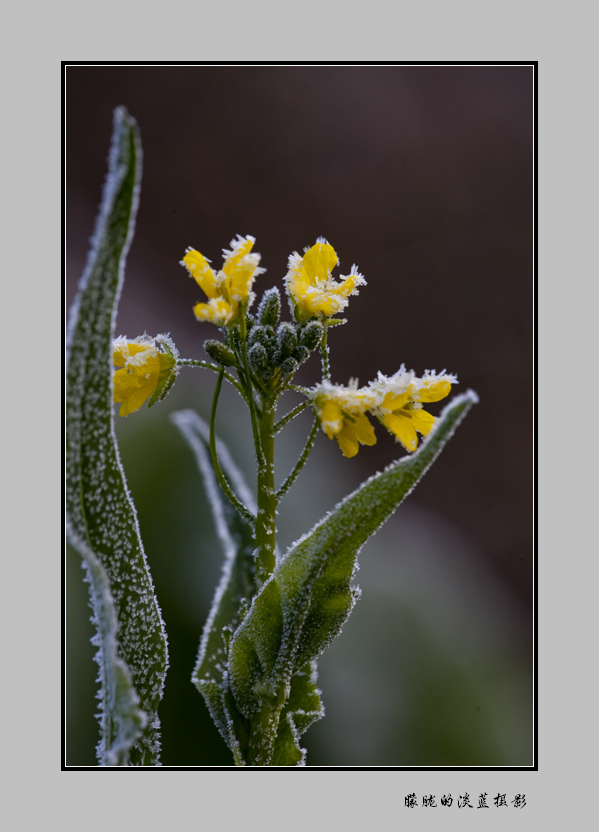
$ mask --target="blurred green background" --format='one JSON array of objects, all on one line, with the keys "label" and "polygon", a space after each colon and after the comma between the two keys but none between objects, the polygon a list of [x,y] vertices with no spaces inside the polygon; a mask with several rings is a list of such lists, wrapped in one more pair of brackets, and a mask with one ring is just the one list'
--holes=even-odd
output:
[{"label": "blurred green background", "polygon": [[[217,331],[194,320],[191,308],[202,294],[177,263],[190,245],[220,264],[220,251],[236,233],[255,235],[267,273],[259,278],[258,291],[281,283],[289,253],[326,236],[339,253],[343,274],[355,261],[369,283],[347,308],[348,323],[331,333],[333,380],[343,382],[356,375],[363,385],[378,372],[393,373],[402,361],[420,374],[426,367],[458,373],[461,389],[474,388],[481,398],[429,474],[361,554],[358,578],[363,594],[341,636],[318,662],[326,716],[304,735],[309,765],[531,766],[533,750],[533,246],[533,74],[528,66],[80,66],[69,66],[66,75],[67,208],[66,302],[69,307],[84,264],[105,171],[113,108],[123,103],[140,124],[145,157],[140,209],[117,324],[117,334],[169,332],[185,357],[203,357],[202,342]],[[162,710],[164,765],[230,765],[230,758],[190,680],[202,628],[220,572],[221,559],[194,460],[167,413],[190,406],[207,418],[214,381],[212,374],[189,369],[163,404],[116,422],[121,452],[169,637],[170,665]],[[282,550],[360,482],[399,455],[399,446],[378,430],[379,442],[349,461],[322,435],[304,472],[280,508],[280,537]],[[87,593],[77,555],[66,551],[66,763],[95,766],[95,675]],[[221,399],[219,428],[249,480],[253,469],[248,427],[238,397],[228,394]],[[281,479],[296,459],[310,424],[306,413],[281,434],[278,471]],[[300,381],[311,385],[319,376],[315,357],[303,368]]]}]

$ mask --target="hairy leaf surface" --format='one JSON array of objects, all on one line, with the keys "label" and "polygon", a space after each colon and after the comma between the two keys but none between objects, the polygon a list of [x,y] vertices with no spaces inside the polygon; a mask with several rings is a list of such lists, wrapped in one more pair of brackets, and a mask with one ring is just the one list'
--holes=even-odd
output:
[{"label": "hairy leaf surface", "polygon": [[112,344],[117,305],[123,281],[125,258],[132,238],[141,178],[141,147],[137,125],[124,108],[116,108],[109,168],[90,254],[70,316],[67,338],[66,409],[66,497],[67,535],[87,566],[98,644],[112,647],[100,651],[101,740],[98,750],[101,765],[158,765],[160,744],[157,710],[162,694],[167,664],[166,635],[140,536],[135,508],[128,490],[117,447],[113,421]]},{"label": "hairy leaf surface", "polygon": [[[237,709],[229,691],[227,664],[228,643],[250,603],[255,591],[254,539],[252,526],[235,510],[218,485],[212,466],[209,450],[209,427],[194,411],[178,411],[170,417],[186,439],[194,454],[201,474],[217,533],[224,555],[222,574],[202,636],[197,660],[191,680],[202,695],[215,724],[239,764],[243,763],[243,750],[247,743],[247,723]],[[255,512],[254,500],[223,442],[217,439],[216,446],[222,469],[236,493],[250,511]]]},{"label": "hairy leaf surface", "polygon": [[230,646],[229,665],[232,689],[239,709],[249,719],[267,708],[274,712],[285,699],[293,678],[306,664],[315,660],[338,634],[350,613],[360,591],[351,583],[360,549],[402,502],[437,457],[472,404],[477,401],[476,395],[470,391],[453,399],[440,416],[433,430],[415,453],[397,461],[365,482],[316,525],[313,530],[291,546],[254,602],[248,614],[235,633]]}]

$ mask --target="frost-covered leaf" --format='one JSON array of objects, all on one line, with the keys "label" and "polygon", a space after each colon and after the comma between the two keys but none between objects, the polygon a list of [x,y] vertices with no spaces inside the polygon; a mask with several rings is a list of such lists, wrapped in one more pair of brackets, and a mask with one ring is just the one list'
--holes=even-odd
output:
[{"label": "frost-covered leaf", "polygon": [[[228,642],[241,620],[242,613],[247,609],[256,590],[253,530],[250,524],[238,513],[224,496],[214,474],[209,451],[209,427],[194,411],[178,411],[170,417],[182,433],[193,451],[201,474],[217,532],[224,554],[222,574],[202,636],[196,665],[191,679],[200,692],[217,727],[238,763],[242,763],[244,748],[247,744],[247,723],[238,711],[230,694],[227,667]],[[216,445],[222,469],[238,495],[250,511],[255,512],[254,501],[239,471],[233,462],[224,443],[218,439]]]},{"label": "frost-covered leaf", "polygon": [[131,241],[138,201],[141,170],[141,148],[137,125],[124,108],[116,108],[107,178],[90,254],[69,319],[67,342],[66,405],[66,496],[67,536],[87,565],[101,664],[100,673],[102,709],[100,716],[102,737],[99,747],[100,764],[111,765],[116,757],[121,765],[159,765],[159,724],[157,710],[162,694],[167,664],[166,635],[141,540],[135,510],[126,482],[117,447],[113,421],[112,344],[117,303],[121,291],[125,258]]},{"label": "frost-covered leaf", "polygon": [[476,395],[470,391],[453,400],[444,410],[430,434],[414,454],[397,461],[365,482],[316,525],[313,530],[290,547],[253,603],[250,610],[231,641],[229,663],[232,690],[239,709],[254,725],[264,724],[267,713],[277,715],[296,673],[316,658],[340,632],[359,594],[359,590],[351,585],[358,554],[362,546],[396,509],[437,457],[472,404],[477,401]]},{"label": "frost-covered leaf", "polygon": [[99,760],[108,766],[127,766],[131,746],[140,737],[147,722],[146,714],[139,708],[139,698],[133,686],[129,668],[119,656],[117,639],[118,623],[107,574],[101,562],[84,540],[78,539],[71,527],[69,535],[70,541],[82,556],[90,591],[93,614],[92,621],[97,631],[91,642],[98,648],[95,658],[99,666],[100,698],[100,719],[104,728],[97,750]]},{"label": "frost-covered leaf", "polygon": [[313,722],[324,716],[324,711],[317,686],[316,661],[308,663],[292,677],[289,695],[280,717],[271,766],[304,766],[306,751],[299,746],[299,738]]}]

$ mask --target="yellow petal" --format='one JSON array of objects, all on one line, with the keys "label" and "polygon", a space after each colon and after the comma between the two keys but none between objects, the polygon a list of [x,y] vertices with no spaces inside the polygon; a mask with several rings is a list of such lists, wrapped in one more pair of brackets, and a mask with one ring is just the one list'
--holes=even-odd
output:
[{"label": "yellow petal", "polygon": [[250,254],[255,239],[249,236],[245,238],[239,237],[231,242],[232,251],[227,252],[222,270],[219,274],[221,281],[221,297],[231,304],[231,317],[228,322],[237,317],[238,306],[247,304],[254,279],[260,259],[260,254]]},{"label": "yellow petal", "polygon": [[114,401],[119,402],[123,401],[129,397],[139,385],[138,381],[134,375],[123,369],[115,372],[113,377],[114,385]]},{"label": "yellow petal", "polygon": [[355,431],[356,437],[360,443],[369,446],[376,444],[376,435],[373,426],[365,414],[358,414],[353,425]]},{"label": "yellow petal", "polygon": [[338,297],[339,303],[343,299],[347,299],[354,290],[356,285],[356,279],[354,275],[350,275],[337,285],[333,294]]},{"label": "yellow petal", "polygon": [[393,413],[383,415],[383,422],[385,425],[408,451],[414,451],[418,444],[418,438],[409,416]]},{"label": "yellow petal", "polygon": [[328,399],[325,403],[320,413],[321,426],[330,440],[343,428],[343,417],[341,409],[338,404]]},{"label": "yellow petal", "polygon": [[332,317],[346,307],[347,303],[346,298],[336,295],[334,291],[325,290],[320,292],[305,293],[301,303],[307,313],[306,317]]},{"label": "yellow petal", "polygon": [[432,381],[429,382],[425,381],[423,385],[417,393],[415,397],[418,401],[425,402],[436,402],[447,396],[451,390],[451,383],[443,378],[442,380]]},{"label": "yellow petal", "polygon": [[309,298],[309,291],[311,285],[308,277],[304,271],[296,272],[290,282],[290,289],[295,297],[299,300],[307,301]]},{"label": "yellow petal", "polygon": [[158,380],[158,374],[144,367],[142,373],[141,368],[117,370],[114,375],[114,402],[123,402],[119,412],[119,416],[125,416],[138,410],[142,405],[153,393],[156,388]]},{"label": "yellow petal", "polygon": [[124,367],[126,362],[128,351],[126,351],[126,345],[118,345],[113,348],[113,364],[119,367]]},{"label": "yellow petal", "polygon": [[122,403],[119,412],[119,416],[127,416],[134,412],[136,412],[153,393],[156,385],[152,385],[148,388],[141,388],[135,391],[126,401]]},{"label": "yellow petal", "polygon": [[317,279],[326,279],[338,262],[336,253],[331,244],[318,242],[308,250],[302,259],[302,265],[311,284],[314,285]]},{"label": "yellow petal", "polygon": [[310,317],[319,316],[332,317],[338,310],[338,304],[336,304],[333,297],[325,293],[321,293],[307,297],[306,307],[310,313]]},{"label": "yellow petal", "polygon": [[343,454],[347,458],[351,458],[357,454],[359,449],[359,443],[352,425],[348,423],[344,423],[343,429],[336,436],[339,446]]},{"label": "yellow petal", "polygon": [[249,261],[244,261],[232,269],[226,280],[226,288],[231,304],[246,303],[253,281],[253,276],[256,269],[256,264]]},{"label": "yellow petal", "polygon": [[291,292],[295,296],[298,303],[303,309],[305,317],[331,317],[341,312],[347,305],[349,296],[356,286],[356,278],[352,275],[338,285],[331,279],[327,284],[319,282],[320,292],[307,282],[306,277],[302,276],[297,278],[290,287]]},{"label": "yellow petal", "polygon": [[113,363],[120,368],[125,366],[129,358],[142,352],[154,350],[153,345],[146,342],[138,343],[122,340],[113,341]]},{"label": "yellow petal", "polygon": [[227,276],[230,276],[234,271],[240,262],[252,249],[254,241],[250,236],[245,238],[239,238],[231,242],[231,250],[227,255],[224,261],[223,270]]},{"label": "yellow petal", "polygon": [[194,313],[198,320],[211,322],[219,326],[225,325],[230,320],[232,313],[232,308],[227,302],[220,299],[210,299],[208,303],[199,303],[194,306]]},{"label": "yellow petal", "polygon": [[401,410],[408,401],[410,397],[410,392],[409,390],[404,393],[398,394],[392,393],[394,392],[387,393],[383,401],[382,407],[391,411]]},{"label": "yellow petal", "polygon": [[427,435],[432,428],[436,420],[434,416],[422,409],[418,409],[411,412],[412,423],[415,429],[423,435]]},{"label": "yellow petal", "polygon": [[298,320],[305,320],[313,316],[317,313],[312,312],[309,305],[309,296],[307,291],[310,286],[307,276],[302,272],[295,272],[287,281],[287,290],[290,298],[295,308],[295,314]]},{"label": "yellow petal", "polygon": [[191,249],[185,254],[182,262],[186,267],[191,275],[202,289],[208,298],[216,298],[218,294],[216,280],[215,276],[205,257],[198,251]]}]

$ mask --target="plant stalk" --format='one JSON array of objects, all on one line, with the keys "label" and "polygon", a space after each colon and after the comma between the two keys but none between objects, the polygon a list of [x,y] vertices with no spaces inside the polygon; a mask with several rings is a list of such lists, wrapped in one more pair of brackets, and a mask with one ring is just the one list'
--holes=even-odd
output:
[{"label": "plant stalk", "polygon": [[271,574],[275,566],[276,534],[276,518],[277,498],[275,488],[274,459],[274,403],[266,399],[263,402],[261,416],[258,422],[258,427],[262,452],[262,463],[258,467],[257,490],[258,509],[256,518],[255,535],[257,552],[256,563],[256,574],[259,582],[264,583]]}]

